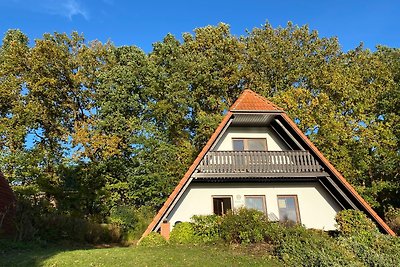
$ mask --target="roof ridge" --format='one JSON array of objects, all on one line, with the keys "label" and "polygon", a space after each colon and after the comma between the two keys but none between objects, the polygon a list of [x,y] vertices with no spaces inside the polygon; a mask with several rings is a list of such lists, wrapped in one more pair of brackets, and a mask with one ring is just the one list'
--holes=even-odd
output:
[{"label": "roof ridge", "polygon": [[258,111],[283,111],[283,109],[273,103],[263,96],[259,94],[258,94],[250,89],[245,89],[239,97],[230,108],[231,111],[247,110]]}]

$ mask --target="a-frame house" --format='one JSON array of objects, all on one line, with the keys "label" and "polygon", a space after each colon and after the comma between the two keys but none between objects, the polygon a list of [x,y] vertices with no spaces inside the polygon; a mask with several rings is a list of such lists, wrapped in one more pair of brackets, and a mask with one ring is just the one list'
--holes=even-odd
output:
[{"label": "a-frame house", "polygon": [[144,236],[153,231],[160,231],[166,238],[175,224],[184,221],[190,221],[192,215],[223,214],[229,209],[235,209],[243,206],[260,210],[266,213],[270,220],[292,221],[300,223],[309,228],[328,230],[335,230],[335,214],[344,209],[354,209],[363,211],[374,221],[382,232],[395,235],[388,226],[300,130],[284,111],[263,97],[250,90],[245,90],[232,106],[214,133],[146,230]]}]

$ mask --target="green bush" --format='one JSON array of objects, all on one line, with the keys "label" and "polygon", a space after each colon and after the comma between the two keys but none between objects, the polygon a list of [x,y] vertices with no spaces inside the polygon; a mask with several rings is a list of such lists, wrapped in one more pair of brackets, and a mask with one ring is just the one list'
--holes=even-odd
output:
[{"label": "green bush", "polygon": [[290,227],[280,225],[268,231],[279,231],[279,233],[269,233],[274,236],[275,254],[288,266],[364,266],[351,251],[349,252],[346,248],[342,246],[332,237],[322,231],[313,230],[304,228],[303,226],[297,225]]},{"label": "green bush", "polygon": [[400,208],[395,208],[391,207],[385,214],[385,218],[389,226],[397,235],[400,235]]},{"label": "green bush", "polygon": [[138,244],[139,246],[148,247],[157,247],[162,246],[168,244],[167,240],[158,233],[154,232],[152,232],[149,234],[141,240]]},{"label": "green bush", "polygon": [[240,208],[234,211],[230,211],[224,216],[223,216],[220,228],[221,230],[221,237],[228,242],[233,243],[244,243],[246,244],[259,242],[264,241],[265,233],[265,229],[268,222],[267,216],[263,213],[259,211],[252,209]]},{"label": "green bush", "polygon": [[213,243],[217,242],[221,240],[220,233],[220,227],[222,219],[222,217],[221,216],[213,215],[196,215],[191,218],[193,231],[194,232],[200,242],[207,243]]},{"label": "green bush", "polygon": [[340,235],[348,235],[368,233],[373,232],[377,233],[378,229],[374,222],[365,215],[362,211],[352,210],[345,210],[338,212],[335,218]]},{"label": "green bush", "polygon": [[342,246],[356,255],[362,262],[368,266],[400,266],[400,240],[398,237],[394,237],[380,233],[374,223],[366,217],[366,215],[359,211],[353,211],[347,210],[338,213],[336,218],[339,228],[340,235],[338,240]]},{"label": "green bush", "polygon": [[191,244],[198,243],[199,239],[195,234],[192,224],[188,222],[183,222],[174,226],[174,227],[170,235],[170,240],[169,238],[170,243],[179,244]]},{"label": "green bush", "polygon": [[92,244],[109,243],[117,243],[121,241],[122,235],[121,230],[119,226],[114,224],[101,224],[93,222],[87,221],[86,224],[86,231],[84,235],[85,239],[85,241]]},{"label": "green bush", "polygon": [[108,218],[108,222],[114,225],[118,225],[121,229],[122,233],[122,239],[124,243],[130,243],[134,240],[138,240],[146,229],[148,225],[151,221],[154,216],[154,211],[150,208],[145,206],[138,208],[130,206],[119,206],[111,209],[110,214]]},{"label": "green bush", "polygon": [[400,239],[397,237],[393,237],[379,233],[365,233],[349,236],[343,236],[339,237],[339,241],[347,250],[351,251],[361,260],[368,266],[384,266],[382,267],[400,266]]}]

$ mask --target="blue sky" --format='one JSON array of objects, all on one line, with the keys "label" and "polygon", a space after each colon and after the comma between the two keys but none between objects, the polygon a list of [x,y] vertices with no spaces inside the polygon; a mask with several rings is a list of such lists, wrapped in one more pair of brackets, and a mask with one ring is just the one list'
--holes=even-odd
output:
[{"label": "blue sky", "polygon": [[87,40],[97,39],[104,42],[110,39],[117,45],[135,45],[147,52],[151,51],[153,43],[161,40],[167,33],[171,33],[178,37],[184,32],[191,32],[195,28],[224,22],[230,25],[232,33],[236,35],[242,35],[246,33],[246,29],[250,30],[255,27],[259,27],[268,20],[275,28],[280,25],[285,26],[288,21],[301,25],[308,24],[310,28],[316,30],[324,37],[337,36],[344,51],[354,48],[362,41],[367,48],[373,49],[378,43],[392,47],[400,47],[400,1],[339,0],[319,1],[250,0],[212,1],[208,0],[196,1],[155,1],[91,0],[0,0],[0,33],[2,37],[9,28],[19,28],[32,40],[39,38],[46,32],[63,32],[70,33],[74,30],[84,34]]}]

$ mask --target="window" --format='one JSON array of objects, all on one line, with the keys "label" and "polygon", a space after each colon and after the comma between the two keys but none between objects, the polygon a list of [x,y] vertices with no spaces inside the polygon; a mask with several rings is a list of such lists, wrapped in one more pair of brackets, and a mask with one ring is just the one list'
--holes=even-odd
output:
[{"label": "window", "polygon": [[263,196],[245,196],[245,207],[249,209],[253,209],[258,210],[266,214],[266,210],[265,197]]},{"label": "window", "polygon": [[213,208],[214,214],[219,215],[223,215],[227,213],[227,211],[232,209],[232,197],[228,196],[216,196],[218,197],[213,197]]},{"label": "window", "polygon": [[291,222],[300,223],[300,217],[298,203],[297,196],[295,195],[289,195],[285,196],[278,196],[279,219],[282,222]]},{"label": "window", "polygon": [[242,139],[237,138],[239,139],[233,139],[233,150],[236,151],[266,151],[267,149],[267,143],[265,138],[251,138],[247,139],[241,138]]}]

